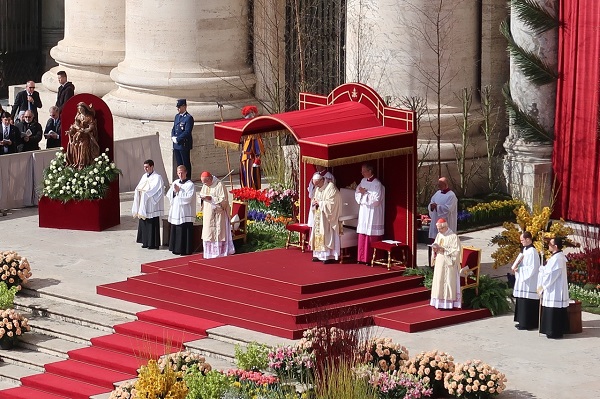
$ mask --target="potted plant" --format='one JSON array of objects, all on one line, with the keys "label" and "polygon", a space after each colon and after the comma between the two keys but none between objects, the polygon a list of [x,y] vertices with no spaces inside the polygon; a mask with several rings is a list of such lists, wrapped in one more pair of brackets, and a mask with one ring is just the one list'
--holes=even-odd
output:
[{"label": "potted plant", "polygon": [[0,277],[1,281],[5,282],[8,288],[17,287],[17,291],[21,289],[22,284],[25,284],[32,275],[30,265],[26,258],[22,257],[17,253],[13,251],[2,251],[0,254]]},{"label": "potted plant", "polygon": [[19,313],[13,309],[8,309],[0,311],[0,347],[3,349],[9,349],[13,347],[17,339],[24,333],[30,331],[30,327],[28,324],[28,319],[24,317]]}]

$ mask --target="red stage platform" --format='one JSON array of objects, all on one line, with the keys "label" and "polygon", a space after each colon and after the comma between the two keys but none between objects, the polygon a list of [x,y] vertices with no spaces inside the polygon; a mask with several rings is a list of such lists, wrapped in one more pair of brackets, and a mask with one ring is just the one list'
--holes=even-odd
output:
[{"label": "red stage platform", "polygon": [[389,271],[384,268],[350,264],[325,264],[311,261],[312,254],[294,250],[276,249],[222,258],[206,260],[200,254],[141,265],[145,274],[129,278],[125,281],[98,286],[97,292],[103,295],[212,320],[286,338],[298,339],[306,328],[329,321],[337,314],[350,314],[360,317],[364,325],[375,325],[411,332],[440,327],[490,316],[487,310],[462,310],[440,311],[427,305],[430,291],[421,286],[421,277],[403,276],[398,267]]}]

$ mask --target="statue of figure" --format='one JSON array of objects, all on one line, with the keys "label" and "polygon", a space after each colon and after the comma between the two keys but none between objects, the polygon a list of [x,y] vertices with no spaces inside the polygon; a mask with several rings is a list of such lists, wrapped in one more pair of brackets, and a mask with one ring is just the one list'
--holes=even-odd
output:
[{"label": "statue of figure", "polygon": [[99,151],[98,136],[95,112],[91,104],[89,106],[83,102],[79,102],[77,106],[78,110],[74,122],[70,127],[67,132],[69,139],[66,152],[66,161],[67,165],[80,169],[92,164],[95,158],[99,156]]}]

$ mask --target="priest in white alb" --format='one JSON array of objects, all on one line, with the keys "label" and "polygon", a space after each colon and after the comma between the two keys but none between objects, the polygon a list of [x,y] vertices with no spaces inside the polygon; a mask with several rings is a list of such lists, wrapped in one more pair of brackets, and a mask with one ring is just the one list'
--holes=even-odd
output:
[{"label": "priest in white alb", "polygon": [[533,240],[531,232],[525,231],[520,235],[520,240],[523,247],[521,252],[517,257],[511,269],[515,274],[515,283],[513,295],[516,299],[514,319],[517,323],[515,327],[520,330],[524,330],[537,329],[539,324],[539,297],[536,291],[537,289],[538,274],[540,266],[540,256],[537,250],[533,245]]},{"label": "priest in white alb", "polygon": [[144,173],[135,189],[132,210],[133,217],[139,219],[138,225],[137,242],[142,244],[142,248],[157,249],[161,246],[160,233],[160,220],[164,211],[164,182],[162,176],[154,171],[154,164],[153,160],[149,159],[144,162]]},{"label": "priest in white alb", "polygon": [[462,304],[460,285],[460,279],[462,252],[462,247],[458,236],[448,226],[446,219],[438,219],[436,225],[438,233],[432,245],[434,271],[432,284],[430,305],[440,309],[444,309],[461,308]]},{"label": "priest in white alb", "polygon": [[359,206],[358,224],[356,230],[358,238],[357,263],[367,264],[371,261],[373,254],[372,243],[382,240],[384,233],[385,201],[385,189],[381,182],[375,177],[373,165],[365,164],[361,168],[361,173],[363,177],[355,192],[355,199]]},{"label": "priest in white alb", "polygon": [[[322,176],[325,180],[325,185],[330,182],[333,182],[335,186],[335,178],[332,173],[327,170],[324,166],[319,165],[315,165],[316,173]],[[315,190],[315,186],[312,179],[311,180],[307,188],[309,200],[313,200]],[[307,219],[307,224],[312,227],[313,225],[313,212],[309,211]]]},{"label": "priest in white alb", "polygon": [[569,323],[568,308],[570,300],[569,295],[567,275],[567,259],[562,251],[563,245],[563,240],[559,236],[551,239],[548,246],[552,255],[545,265],[540,267],[537,292],[541,297],[541,317],[540,332],[546,334],[548,338],[555,339],[562,338],[564,334],[569,332]]},{"label": "priest in white alb", "polygon": [[311,211],[313,214],[313,225],[311,232],[309,243],[313,251],[313,261],[321,261],[325,264],[333,263],[339,260],[341,249],[339,218],[341,209],[341,196],[337,188],[333,182],[326,180],[320,173],[315,173],[312,178],[312,182],[315,188],[313,197],[311,201]]},{"label": "priest in white alb", "polygon": [[205,259],[228,256],[235,253],[232,237],[230,214],[230,207],[228,195],[221,181],[210,173],[206,171],[201,174],[201,180],[203,185],[200,191],[200,200],[202,201],[203,223],[202,237],[203,241],[203,254]]},{"label": "priest in white alb", "polygon": [[171,187],[167,193],[167,197],[171,206],[169,212],[168,220],[171,225],[170,233],[169,250],[175,254],[180,255],[188,255],[193,253],[196,248],[194,248],[193,226],[196,216],[195,187],[193,183],[187,176],[187,168],[183,165],[177,166],[177,174],[179,178],[172,183]]}]

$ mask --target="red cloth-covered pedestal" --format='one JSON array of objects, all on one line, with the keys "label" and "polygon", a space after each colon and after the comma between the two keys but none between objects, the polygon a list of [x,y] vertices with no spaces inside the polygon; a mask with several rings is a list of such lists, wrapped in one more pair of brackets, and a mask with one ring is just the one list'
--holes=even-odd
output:
[{"label": "red cloth-covered pedestal", "polygon": [[119,180],[117,179],[111,183],[107,195],[104,199],[96,200],[70,201],[64,203],[58,200],[52,200],[44,196],[39,201],[39,227],[93,231],[101,231],[120,224]]}]

